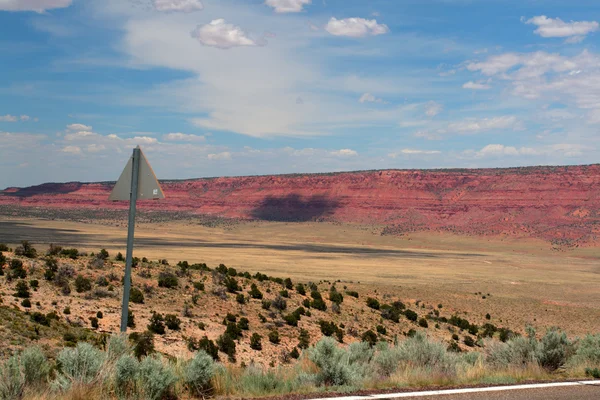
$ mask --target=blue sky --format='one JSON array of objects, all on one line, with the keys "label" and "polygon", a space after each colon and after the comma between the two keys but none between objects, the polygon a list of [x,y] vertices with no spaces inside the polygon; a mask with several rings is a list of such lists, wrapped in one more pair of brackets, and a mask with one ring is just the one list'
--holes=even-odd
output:
[{"label": "blue sky", "polygon": [[33,185],[45,182],[115,180],[135,145],[140,144],[160,179],[173,178],[399,168],[493,167],[558,164],[585,164],[598,162],[600,151],[600,9],[594,1],[510,0],[145,0],[0,0],[0,187]]}]

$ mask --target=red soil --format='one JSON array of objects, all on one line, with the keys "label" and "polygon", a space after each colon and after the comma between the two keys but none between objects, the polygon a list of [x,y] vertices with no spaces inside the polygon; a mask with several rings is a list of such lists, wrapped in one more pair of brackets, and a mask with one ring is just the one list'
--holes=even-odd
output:
[{"label": "red soil", "polygon": [[[384,225],[383,234],[399,234],[416,231],[444,231],[472,235],[501,235],[542,238],[559,245],[575,246],[600,242],[600,164],[587,166],[462,170],[389,170],[345,173],[215,178],[162,182],[166,200],[139,202],[139,209],[160,212],[170,211],[233,218],[285,221],[330,221]],[[111,202],[107,200],[113,183],[51,183],[27,188],[10,188],[0,192],[0,205],[17,205],[25,207],[72,209],[127,209],[127,202]]]}]

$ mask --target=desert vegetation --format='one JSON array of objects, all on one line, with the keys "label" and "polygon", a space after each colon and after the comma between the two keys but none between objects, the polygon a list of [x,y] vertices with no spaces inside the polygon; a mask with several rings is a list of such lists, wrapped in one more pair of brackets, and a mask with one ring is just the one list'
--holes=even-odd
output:
[{"label": "desert vegetation", "polygon": [[[0,256],[0,359],[4,360],[0,384],[0,400],[12,396],[60,396],[84,389],[87,397],[136,398],[199,397],[229,395],[247,398],[300,392],[343,391],[387,387],[521,382],[527,380],[595,376],[600,366],[600,337],[570,338],[558,328],[539,333],[532,327],[505,326],[489,312],[478,315],[459,311],[445,303],[431,303],[383,294],[349,281],[299,282],[258,272],[252,273],[221,264],[212,268],[206,264],[180,261],[173,265],[163,258],[152,262],[147,257],[135,258],[128,324],[129,336],[113,336],[118,331],[124,268],[119,256],[102,249],[95,254],[51,245],[47,251],[24,251],[33,245],[22,242],[19,254],[3,244]],[[32,381],[27,370],[31,356],[49,371]],[[493,295],[477,291],[474,296],[490,301]],[[89,371],[76,370],[84,365]]]}]

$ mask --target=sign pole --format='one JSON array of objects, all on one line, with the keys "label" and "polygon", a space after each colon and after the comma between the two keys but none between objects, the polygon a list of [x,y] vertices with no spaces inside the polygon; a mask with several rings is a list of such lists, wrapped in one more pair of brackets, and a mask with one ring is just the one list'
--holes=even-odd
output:
[{"label": "sign pole", "polygon": [[126,332],[128,319],[128,311],[131,283],[131,273],[133,254],[134,235],[136,211],[136,204],[138,192],[138,188],[140,159],[140,150],[139,146],[133,150],[130,201],[127,244],[126,263],[123,291],[122,309],[121,324],[120,328],[121,332]]}]

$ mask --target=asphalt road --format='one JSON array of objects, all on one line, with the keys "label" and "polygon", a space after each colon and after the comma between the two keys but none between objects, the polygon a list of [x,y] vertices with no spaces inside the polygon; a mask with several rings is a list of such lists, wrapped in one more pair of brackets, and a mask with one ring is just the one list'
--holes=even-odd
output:
[{"label": "asphalt road", "polygon": [[[600,400],[600,382],[596,385],[584,385],[565,387],[521,390],[510,390],[494,392],[485,392],[458,394],[443,394],[431,396],[403,397],[403,399],[417,400],[430,400],[434,399],[439,400],[561,400],[565,399],[572,400]],[[387,397],[387,399],[394,399],[394,397]]]}]

